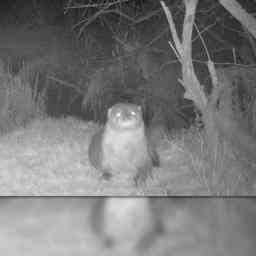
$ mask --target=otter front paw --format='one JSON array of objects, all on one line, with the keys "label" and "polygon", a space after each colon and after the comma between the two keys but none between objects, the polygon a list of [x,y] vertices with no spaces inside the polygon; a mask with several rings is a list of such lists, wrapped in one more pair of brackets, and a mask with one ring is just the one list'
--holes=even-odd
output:
[{"label": "otter front paw", "polygon": [[134,183],[137,188],[140,185],[145,183],[147,178],[150,177],[153,179],[153,177],[152,168],[140,168],[137,173],[135,177],[134,178]]}]

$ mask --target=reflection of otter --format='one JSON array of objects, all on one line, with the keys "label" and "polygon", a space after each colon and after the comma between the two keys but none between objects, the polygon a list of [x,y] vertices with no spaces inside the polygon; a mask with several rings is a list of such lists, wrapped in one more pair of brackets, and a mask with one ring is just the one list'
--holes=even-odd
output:
[{"label": "reflection of otter", "polygon": [[156,211],[157,210],[153,205],[152,199],[148,198],[125,198],[112,197],[108,198],[98,198],[92,210],[92,217],[91,222],[93,231],[107,248],[116,247],[127,247],[133,250],[143,251],[148,250],[159,236],[165,232],[162,221]]},{"label": "reflection of otter", "polygon": [[136,185],[144,181],[148,175],[152,176],[152,170],[153,166],[159,166],[159,158],[154,146],[149,141],[146,135],[141,109],[138,105],[120,103],[115,105],[108,110],[108,119],[105,127],[95,134],[93,137],[89,147],[89,160],[94,167],[102,172],[104,178],[109,179],[112,175],[125,174],[125,175],[133,178]]}]

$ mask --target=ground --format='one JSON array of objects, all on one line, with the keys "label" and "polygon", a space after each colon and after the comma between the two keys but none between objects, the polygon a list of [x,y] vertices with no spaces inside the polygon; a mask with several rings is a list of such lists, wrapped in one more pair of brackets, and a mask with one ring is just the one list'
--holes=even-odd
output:
[{"label": "ground", "polygon": [[[90,225],[91,221],[91,211],[96,199],[88,198],[8,198],[0,200],[1,211],[0,216],[0,255],[24,255],[28,256],[37,255],[119,255],[122,248],[116,248],[108,249],[102,244],[100,239],[93,233]],[[193,255],[202,256],[208,255],[210,256],[223,255],[230,256],[255,256],[255,236],[256,232],[255,219],[256,204],[254,199],[237,198],[233,199],[224,198],[198,198],[182,199],[160,198],[158,203],[162,211],[162,218],[166,232],[155,239],[146,255],[171,255],[189,256]],[[121,255],[143,255],[136,252],[127,252],[124,248]]]},{"label": "ground", "polygon": [[[191,151],[192,142],[185,142],[187,135],[183,135],[172,139],[164,140],[160,143],[158,150],[160,157],[161,167],[153,169],[153,176],[148,178],[145,183],[141,184],[137,187],[133,184],[121,176],[108,181],[102,179],[100,172],[91,166],[88,157],[88,147],[92,136],[99,127],[94,123],[90,123],[74,118],[69,117],[56,119],[54,118],[38,119],[34,120],[24,128],[19,128],[0,137],[0,195],[56,195],[60,196],[65,195],[86,195],[90,196],[101,195],[117,196],[124,195],[148,195],[157,195],[161,196],[172,195],[218,195],[245,195],[254,193],[248,189],[250,180],[236,184],[239,189],[235,190],[223,190],[221,185],[217,184],[214,192],[200,174],[207,166],[196,154],[196,146],[193,148],[194,152]],[[231,184],[235,183],[235,170],[230,168],[233,178]],[[237,161],[233,165],[236,169],[240,168]],[[195,135],[190,134],[193,138],[195,140]],[[202,170],[196,169],[200,167]]]}]

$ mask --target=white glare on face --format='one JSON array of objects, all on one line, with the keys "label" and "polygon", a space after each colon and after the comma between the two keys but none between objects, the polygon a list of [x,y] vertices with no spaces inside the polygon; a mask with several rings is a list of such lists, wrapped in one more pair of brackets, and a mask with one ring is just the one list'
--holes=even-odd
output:
[{"label": "white glare on face", "polygon": [[118,112],[116,116],[119,117],[121,116],[121,112]]}]

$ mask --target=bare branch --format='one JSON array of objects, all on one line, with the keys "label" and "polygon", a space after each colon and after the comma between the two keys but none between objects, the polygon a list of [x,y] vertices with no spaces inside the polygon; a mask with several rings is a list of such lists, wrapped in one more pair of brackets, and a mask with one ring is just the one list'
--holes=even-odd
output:
[{"label": "bare branch", "polygon": [[219,0],[220,4],[237,19],[252,35],[256,38],[256,21],[254,17],[246,12],[239,3],[234,0]]},{"label": "bare branch", "polygon": [[174,21],[172,17],[172,15],[169,9],[166,5],[164,1],[162,0],[160,2],[160,3],[166,15],[171,31],[174,42],[178,52],[181,57],[183,55],[182,50],[183,52],[181,42],[178,36],[175,26]]},{"label": "bare branch", "polygon": [[189,0],[184,0],[186,10],[185,15],[183,27],[182,40],[184,54],[187,58],[191,58],[189,57],[192,56],[192,44],[191,44],[193,28],[195,16],[196,7],[198,2],[198,0],[193,0],[195,1]]},{"label": "bare branch", "polygon": [[142,17],[138,18],[134,23],[133,25],[139,24],[140,23],[153,17],[158,15],[162,10],[161,9],[157,9],[157,10],[152,11],[148,13]]},{"label": "bare branch", "polygon": [[184,97],[185,97],[194,101],[198,108],[202,111],[206,107],[207,103],[207,99],[194,72],[192,60],[192,34],[196,8],[198,0],[184,0],[186,10],[185,15],[183,29],[182,45],[183,45],[182,68],[183,77],[186,90]]},{"label": "bare branch", "polygon": [[66,7],[63,9],[66,11],[69,9],[75,9],[92,8],[102,8],[106,7],[110,8],[108,7],[118,4],[122,4],[122,3],[130,1],[131,0],[115,0],[117,1],[103,3],[87,4],[76,4],[72,6],[70,6],[70,4]]},{"label": "bare branch", "polygon": [[175,47],[171,42],[170,40],[169,42],[168,42],[174,53],[177,58],[180,62],[181,64],[182,62],[182,61],[181,57],[177,51]]},{"label": "bare branch", "polygon": [[135,22],[135,19],[128,15],[124,13],[119,10],[115,9],[110,9],[112,10],[105,11],[104,14],[109,13],[115,13],[119,15],[120,16],[125,18],[133,23]]},{"label": "bare branch", "polygon": [[200,35],[202,35],[204,33],[209,31],[211,27],[215,26],[217,24],[216,20],[213,24],[210,24],[200,31],[199,30],[198,28],[198,35],[193,38],[192,42],[196,41]]},{"label": "bare branch", "polygon": [[207,64],[211,79],[213,88],[212,91],[210,99],[210,103],[213,108],[214,109],[217,102],[219,98],[220,93],[222,89],[218,84],[218,78],[215,67],[214,68],[214,63],[210,60],[208,60]]},{"label": "bare branch", "polygon": [[64,14],[68,14],[67,13],[69,10],[72,4],[73,0],[68,0],[66,7],[64,7]]},{"label": "bare branch", "polygon": [[[98,17],[108,9],[108,6],[105,6],[105,7],[101,9],[92,16],[80,29],[79,32],[79,36],[81,35],[84,29]],[[79,24],[74,25],[76,26]],[[81,22],[80,23],[81,25]]]},{"label": "bare branch", "polygon": [[[200,38],[206,52],[208,60],[210,60],[210,55],[205,43],[205,42],[201,34],[203,32],[200,32],[197,25],[195,23],[195,28],[198,34],[199,38]],[[193,43],[193,40],[192,41]]]}]

